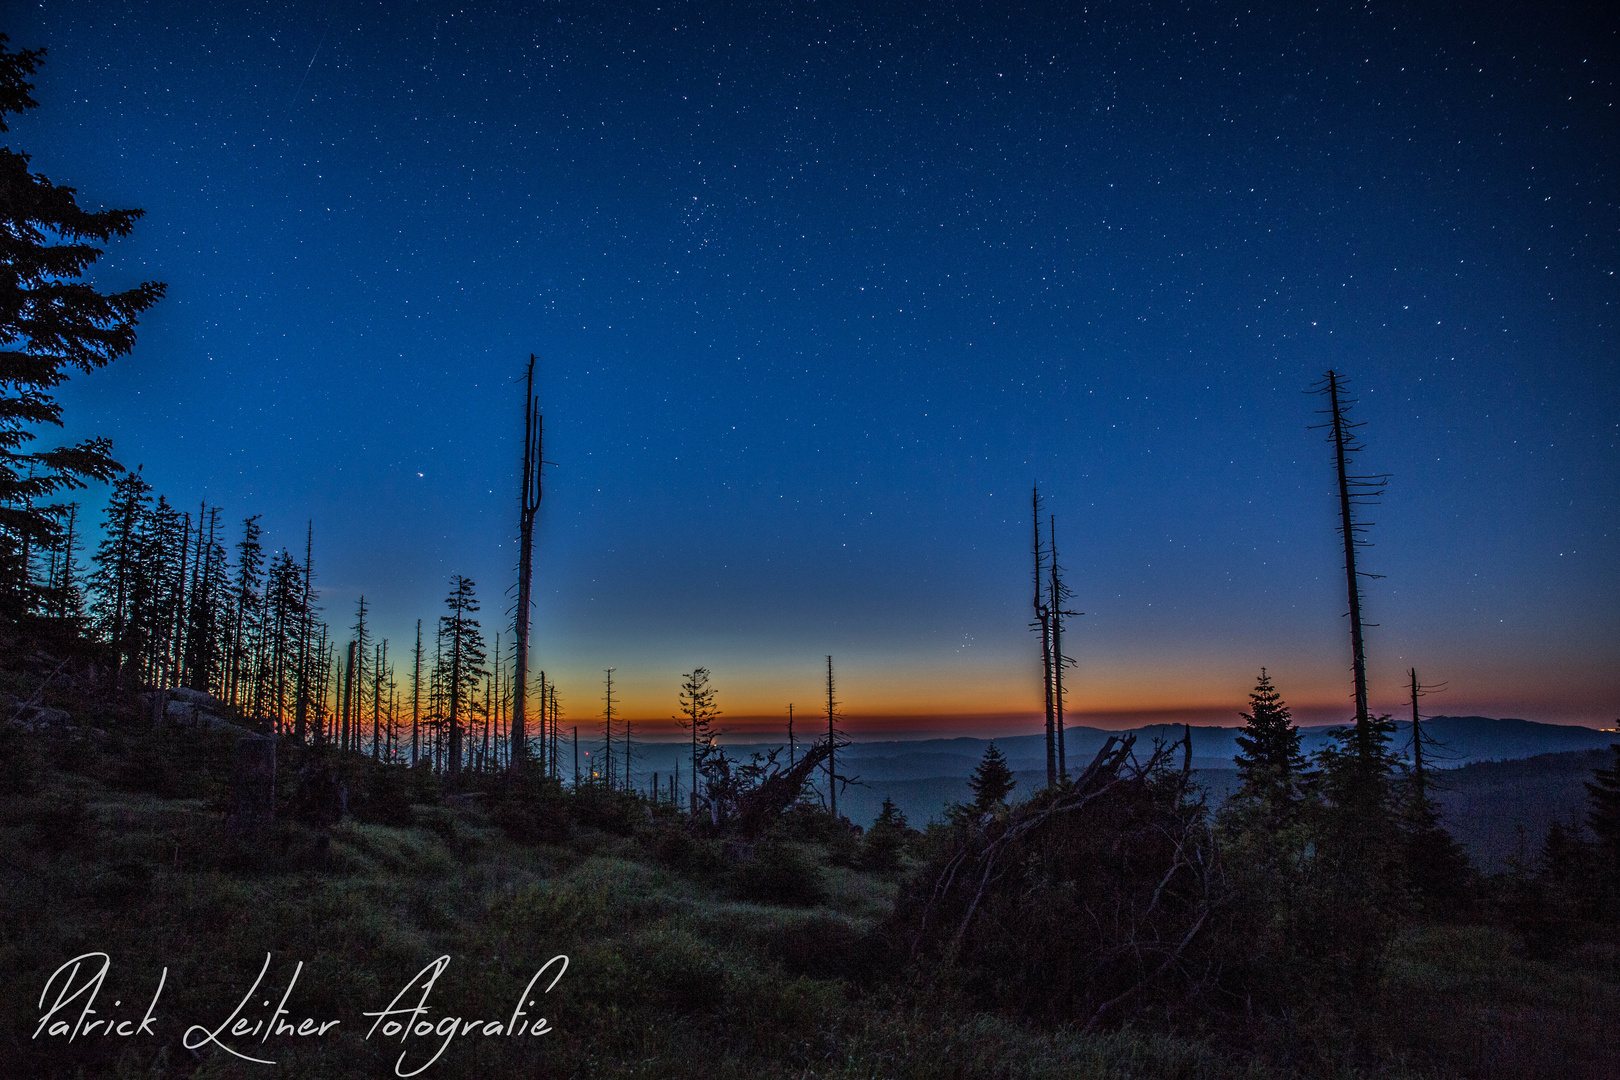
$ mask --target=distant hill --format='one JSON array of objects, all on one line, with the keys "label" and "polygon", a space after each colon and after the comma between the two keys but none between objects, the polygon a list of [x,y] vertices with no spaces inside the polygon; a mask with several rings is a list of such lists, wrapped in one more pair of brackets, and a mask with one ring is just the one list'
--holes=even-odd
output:
[{"label": "distant hill", "polygon": [[[1549,753],[1604,748],[1620,740],[1619,732],[1509,718],[1436,716],[1425,721],[1425,732],[1444,746],[1436,752],[1435,766],[1450,769],[1478,761],[1514,759]],[[951,762],[954,767],[937,769],[935,776],[969,775],[991,740],[962,737],[908,742],[893,741],[857,743],[844,752],[845,760],[857,762],[863,775],[876,779],[903,778],[888,772],[904,761],[929,758],[940,764]],[[1195,763],[1214,769],[1230,762],[1238,750],[1236,739],[1244,729],[1240,726],[1191,728]],[[1044,732],[994,739],[1016,769],[1045,770]],[[1100,750],[1108,737],[1126,734],[1087,727],[1067,728],[1065,745],[1071,769],[1082,767]],[[1182,726],[1161,724],[1133,730],[1144,750],[1156,740],[1170,742],[1182,737]],[[1308,755],[1329,745],[1331,725],[1301,728],[1301,747]],[[1398,721],[1394,745],[1403,751],[1410,741],[1410,721]]]},{"label": "distant hill", "polygon": [[1593,769],[1613,763],[1613,754],[1605,750],[1583,750],[1533,756],[1525,759],[1474,763],[1444,774],[1436,797],[1442,808],[1444,823],[1468,850],[1479,868],[1489,871],[1504,869],[1506,860],[1515,856],[1534,860],[1549,825],[1555,820],[1584,826],[1589,798],[1583,783],[1592,779]]},{"label": "distant hill", "polygon": [[[1437,793],[1448,824],[1483,869],[1495,870],[1520,849],[1520,828],[1532,856],[1552,820],[1584,820],[1586,793],[1582,785],[1596,765],[1608,760],[1607,746],[1620,741],[1617,732],[1507,718],[1437,717],[1425,721],[1425,730],[1441,744],[1432,763],[1443,771]],[[840,772],[860,779],[839,795],[839,811],[860,825],[870,825],[887,796],[919,827],[942,817],[946,804],[971,799],[967,781],[991,739],[961,738],[855,743],[842,752]],[[1212,806],[1221,804],[1237,784],[1232,762],[1240,727],[1192,728],[1195,770]],[[1044,733],[995,738],[1016,774],[1015,800],[1045,786]],[[665,786],[677,761],[683,761],[682,788],[689,782],[690,747],[670,743],[636,746],[635,781],[645,787],[654,769]],[[1066,749],[1071,771],[1084,767],[1114,732],[1080,726],[1066,731]],[[1139,748],[1181,737],[1181,726],[1156,725],[1136,730]],[[1302,749],[1311,754],[1329,743],[1328,727],[1302,728]],[[728,752],[743,757],[772,745],[727,745]],[[1402,749],[1410,742],[1410,723],[1399,723],[1394,745]]]}]

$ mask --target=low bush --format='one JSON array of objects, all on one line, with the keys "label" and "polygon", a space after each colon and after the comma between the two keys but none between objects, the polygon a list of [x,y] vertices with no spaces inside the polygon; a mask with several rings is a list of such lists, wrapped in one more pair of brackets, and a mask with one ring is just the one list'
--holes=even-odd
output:
[{"label": "low bush", "polygon": [[811,905],[820,901],[825,893],[817,868],[806,856],[802,845],[776,840],[757,844],[752,858],[732,870],[735,891],[744,898],[760,902],[793,906]]},{"label": "low bush", "polygon": [[95,846],[98,834],[98,822],[82,798],[58,796],[40,801],[28,815],[30,825],[29,846],[37,850],[57,853],[68,852],[87,852]]}]

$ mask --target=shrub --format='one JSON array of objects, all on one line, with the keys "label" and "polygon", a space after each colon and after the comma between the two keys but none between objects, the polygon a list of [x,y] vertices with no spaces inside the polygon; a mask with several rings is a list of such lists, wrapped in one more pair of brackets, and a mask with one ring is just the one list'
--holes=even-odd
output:
[{"label": "shrub", "polygon": [[408,769],[411,802],[420,804],[435,805],[441,801],[442,793],[440,781],[428,759],[424,757]]},{"label": "shrub", "polygon": [[821,979],[849,978],[865,974],[872,958],[871,943],[849,919],[820,912],[782,924],[770,939],[769,951],[790,973]]},{"label": "shrub", "polygon": [[757,845],[753,858],[736,869],[733,874],[737,890],[743,897],[760,902],[787,905],[813,905],[823,898],[824,892],[816,867],[805,857],[802,846],[782,841],[768,841]]},{"label": "shrub", "polygon": [[885,798],[880,814],[864,837],[860,858],[862,868],[879,872],[897,869],[901,864],[903,854],[909,843],[919,835],[909,826],[905,816],[894,804],[891,799]]},{"label": "shrub", "polygon": [[113,776],[114,785],[124,790],[151,793],[163,798],[180,798],[195,794],[198,785],[185,783],[185,778],[170,756],[163,753],[149,741],[142,741],[131,747]]},{"label": "shrub", "polygon": [[107,871],[99,875],[91,882],[90,893],[98,899],[116,905],[121,905],[135,900],[149,892],[155,877],[154,871],[143,862],[127,860],[117,864]]},{"label": "shrub", "polygon": [[521,790],[508,793],[491,808],[491,817],[508,837],[517,842],[527,844],[564,844],[573,836],[572,823],[567,812],[567,804],[561,797],[531,796]]},{"label": "shrub", "polygon": [[87,851],[94,846],[97,832],[97,820],[81,798],[53,798],[38,804],[30,815],[31,832],[29,842],[34,849],[54,852]]},{"label": "shrub", "polygon": [[903,888],[888,926],[898,948],[915,949],[925,964],[951,969],[969,995],[1035,1016],[1115,1024],[1134,1015],[1172,1016],[1200,995],[1212,914],[1215,910],[1213,852],[1201,805],[1186,803],[1185,771],[1179,777],[1168,768],[1169,750],[1160,746],[1145,765],[1132,758],[1133,736],[1106,750],[1074,784],[1044,792],[978,828],[968,828],[948,854],[925,865]]},{"label": "shrub", "polygon": [[719,843],[710,839],[696,837],[677,824],[658,828],[647,836],[646,845],[651,855],[660,865],[690,876],[709,876],[724,868],[724,861]]},{"label": "shrub", "polygon": [[351,810],[356,818],[364,822],[408,828],[415,821],[411,801],[411,782],[405,770],[391,766],[372,765],[361,770],[350,790],[359,797],[351,797]]},{"label": "shrub", "polygon": [[841,840],[854,829],[844,817],[835,817],[825,809],[812,803],[799,802],[781,816],[776,829],[777,835],[789,839],[819,843],[827,843]]},{"label": "shrub", "polygon": [[28,795],[37,790],[40,777],[46,766],[44,755],[40,753],[36,740],[28,737],[14,727],[0,724],[0,790],[16,795]]},{"label": "shrub", "polygon": [[590,826],[615,835],[624,836],[632,835],[638,823],[646,819],[645,806],[636,795],[588,784],[571,793],[569,799],[573,817],[578,824]]}]

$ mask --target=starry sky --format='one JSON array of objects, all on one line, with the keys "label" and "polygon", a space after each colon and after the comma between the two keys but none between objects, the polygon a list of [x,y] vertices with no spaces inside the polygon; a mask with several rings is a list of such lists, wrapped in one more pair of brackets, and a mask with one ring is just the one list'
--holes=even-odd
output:
[{"label": "starry sky", "polygon": [[1620,710],[1620,615],[1616,23],[1522,4],[830,3],[118,3],[51,0],[5,6],[12,47],[48,47],[31,112],[13,119],[10,143],[89,206],[143,207],[148,215],[97,267],[101,287],[167,281],[133,354],[64,388],[69,438],[102,434],[172,502],[261,515],[270,543],[299,546],[309,520],[326,619],[347,626],[363,593],[393,651],[438,616],[453,572],[478,582],[488,632],[510,624],[524,361],[536,353],[549,463],[537,542],[534,662],[560,683],[568,717],[596,716],[607,666],[628,715],[649,722],[674,713],[680,672],[709,666],[733,733],[816,711],[828,653],[853,735],[1031,732],[1040,722],[1038,639],[1029,631],[1029,488],[1042,485],[1079,615],[1068,629],[1072,721],[1117,727],[1166,718],[1232,724],[1262,664],[1304,722],[1350,715],[1349,654],[1331,458],[1308,389],[1331,367],[1352,379],[1369,472],[1391,474],[1363,560],[1373,705],[1399,709],[1407,667],[1448,688],[1428,708],[1613,727]]}]

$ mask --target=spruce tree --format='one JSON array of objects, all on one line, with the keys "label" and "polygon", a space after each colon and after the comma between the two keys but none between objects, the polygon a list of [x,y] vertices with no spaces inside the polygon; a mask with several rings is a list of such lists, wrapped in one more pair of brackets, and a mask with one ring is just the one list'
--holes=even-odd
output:
[{"label": "spruce tree", "polygon": [[115,479],[105,514],[102,542],[92,560],[95,567],[91,580],[95,598],[91,607],[93,626],[100,636],[112,646],[115,659],[115,680],[120,676],[131,655],[129,632],[133,619],[141,557],[141,527],[150,499],[150,487],[137,471],[123,473]]},{"label": "spruce tree", "polygon": [[[62,426],[61,406],[51,394],[75,368],[88,373],[131,351],[138,316],[163,296],[165,285],[149,281],[122,292],[102,294],[81,279],[104,252],[94,245],[130,233],[142,210],[85,211],[76,204],[76,192],[29,171],[29,155],[0,146],[0,604],[7,615],[18,616],[37,601],[28,568],[32,550],[57,542],[67,505],[53,500],[59,493],[114,479],[122,470],[112,458],[110,441],[99,438],[43,452],[27,451],[39,424]],[[11,51],[0,34],[0,133],[8,130],[4,116],[37,107],[29,80],[44,56],[44,50]]]},{"label": "spruce tree", "polygon": [[982,813],[1002,804],[1015,786],[1016,782],[1003,754],[991,740],[984,755],[969,780],[969,785],[975,796],[974,809]]},{"label": "spruce tree", "polygon": [[1409,891],[1417,902],[1434,910],[1453,913],[1467,902],[1473,871],[1465,851],[1442,823],[1440,809],[1431,796],[1429,770],[1425,763],[1425,751],[1438,744],[1423,731],[1420,698],[1433,689],[1422,686],[1415,667],[1409,670],[1412,713],[1410,747],[1412,760],[1405,777],[1404,807],[1400,824],[1405,858],[1404,875]]},{"label": "spruce tree", "polygon": [[696,814],[698,786],[698,778],[701,774],[701,761],[706,755],[713,738],[712,724],[721,714],[715,703],[716,690],[710,682],[709,669],[697,666],[693,671],[684,675],[679,698],[681,713],[677,718],[685,729],[691,731],[692,745],[692,812]]},{"label": "spruce tree", "polygon": [[186,596],[186,553],[190,532],[189,518],[160,496],[143,516],[139,534],[139,553],[134,621],[139,628],[136,637],[143,642],[142,680],[151,684],[173,685],[180,665],[185,621],[184,601]]},{"label": "spruce tree", "polygon": [[891,798],[885,797],[878,816],[864,837],[861,856],[862,865],[867,869],[882,871],[898,868],[906,842],[915,833],[910,828],[906,816],[893,802]]},{"label": "spruce tree", "polygon": [[51,551],[46,601],[47,613],[59,619],[65,620],[77,627],[83,624],[85,598],[80,580],[83,572],[77,557],[83,546],[82,526],[79,519],[80,504],[70,502],[61,541]]},{"label": "spruce tree", "polygon": [[356,610],[356,621],[351,627],[354,642],[355,656],[351,678],[356,689],[350,692],[350,703],[351,743],[349,749],[359,752],[362,741],[361,732],[363,728],[364,698],[363,688],[366,684],[367,659],[372,646],[367,620],[369,610],[363,593],[358,600]]},{"label": "spruce tree", "polygon": [[237,704],[246,664],[246,644],[255,630],[260,612],[259,597],[263,581],[263,566],[262,531],[259,526],[259,514],[244,519],[242,539],[237,544],[238,555],[234,587],[234,623],[228,655],[224,698],[231,705]]},{"label": "spruce tree", "polygon": [[210,693],[217,686],[223,659],[222,643],[229,641],[228,605],[230,589],[222,530],[219,523],[220,507],[205,507],[198,517],[198,529],[188,607],[185,670],[185,681],[188,687]]},{"label": "spruce tree", "polygon": [[452,779],[460,775],[463,753],[462,722],[484,673],[485,644],[478,621],[473,616],[481,609],[474,593],[475,583],[462,575],[452,577],[452,590],[445,601],[450,613],[440,617],[438,669],[435,673],[443,707],[443,718],[447,728],[446,771]]},{"label": "spruce tree", "polygon": [[300,636],[305,621],[303,568],[286,549],[281,549],[272,560],[266,579],[262,639],[265,714],[259,718],[268,720],[277,734],[282,733],[296,686],[296,665]]},{"label": "spruce tree", "polygon": [[1595,838],[1596,876],[1604,901],[1612,910],[1620,909],[1620,744],[1610,744],[1615,759],[1609,769],[1594,769],[1594,780],[1586,783],[1589,802],[1587,823]]},{"label": "spruce tree", "polygon": [[1306,763],[1300,748],[1300,733],[1291,718],[1291,713],[1263,667],[1258,681],[1250,696],[1250,712],[1239,714],[1245,722],[1245,731],[1235,739],[1240,749],[1234,759],[1240,782],[1238,797],[1258,800],[1280,810],[1297,802]]}]

